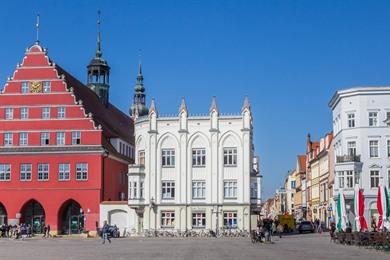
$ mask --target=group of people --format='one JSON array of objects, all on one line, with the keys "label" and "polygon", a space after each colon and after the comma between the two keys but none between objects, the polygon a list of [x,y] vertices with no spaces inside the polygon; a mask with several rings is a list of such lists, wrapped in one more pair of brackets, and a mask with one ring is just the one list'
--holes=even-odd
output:
[{"label": "group of people", "polygon": [[32,236],[32,226],[29,224],[25,224],[23,223],[19,225],[9,225],[3,224],[0,228],[1,237],[4,238],[12,238],[17,239],[21,238],[30,237]]},{"label": "group of people", "polygon": [[314,224],[313,222],[314,226],[316,232],[321,234],[323,231],[323,225],[325,224],[318,219],[315,219]]},{"label": "group of people", "polygon": [[[29,224],[22,223],[18,225],[8,225],[4,224],[0,226],[0,237],[4,238],[8,238],[21,239],[32,237],[33,233],[33,227]],[[50,225],[45,225],[43,228],[43,238],[49,238],[50,236]]]},{"label": "group of people", "polygon": [[280,223],[278,219],[272,220],[274,219],[270,219],[266,218],[265,219],[261,219],[258,221],[256,233],[257,237],[260,242],[271,242],[271,237],[274,235],[278,235],[281,239],[283,231],[283,227]]}]

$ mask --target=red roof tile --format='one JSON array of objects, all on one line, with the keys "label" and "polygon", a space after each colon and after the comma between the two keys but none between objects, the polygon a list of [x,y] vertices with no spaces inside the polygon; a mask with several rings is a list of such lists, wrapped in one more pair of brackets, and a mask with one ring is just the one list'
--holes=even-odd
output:
[{"label": "red roof tile", "polygon": [[68,88],[72,88],[75,95],[77,101],[82,100],[82,104],[86,111],[86,113],[92,113],[92,117],[94,121],[102,126],[104,136],[108,138],[120,138],[129,143],[134,145],[134,127],[132,119],[113,105],[110,102],[106,108],[99,100],[98,96],[90,89],[59,66],[56,64],[56,68],[59,74],[63,74]]}]

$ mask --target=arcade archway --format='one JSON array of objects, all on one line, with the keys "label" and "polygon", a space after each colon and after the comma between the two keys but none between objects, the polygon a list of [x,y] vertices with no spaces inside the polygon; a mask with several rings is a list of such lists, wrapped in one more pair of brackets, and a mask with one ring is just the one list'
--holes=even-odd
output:
[{"label": "arcade archway", "polygon": [[64,203],[60,209],[59,214],[60,232],[63,234],[79,234],[83,232],[84,231],[85,221],[85,216],[83,211],[79,203],[73,200],[69,200]]},{"label": "arcade archway", "polygon": [[40,203],[35,200],[31,200],[25,204],[22,208],[21,213],[21,223],[24,223],[32,226],[32,229],[33,233],[43,233],[44,228],[45,224],[45,213],[44,209]]}]

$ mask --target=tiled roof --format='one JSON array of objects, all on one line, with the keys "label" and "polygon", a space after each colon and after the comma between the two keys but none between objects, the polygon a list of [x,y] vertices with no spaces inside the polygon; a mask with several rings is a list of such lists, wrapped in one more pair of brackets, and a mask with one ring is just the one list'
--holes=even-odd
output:
[{"label": "tiled roof", "polygon": [[72,88],[77,100],[77,101],[82,100],[82,104],[86,111],[86,113],[92,113],[92,117],[94,121],[102,126],[104,136],[108,138],[120,138],[129,143],[134,145],[134,127],[132,119],[113,105],[110,102],[107,107],[102,104],[96,94],[90,89],[59,66],[55,65],[59,75],[63,74],[68,88]]},{"label": "tiled roof", "polygon": [[305,171],[306,167],[306,155],[298,155],[299,170],[302,172]]}]

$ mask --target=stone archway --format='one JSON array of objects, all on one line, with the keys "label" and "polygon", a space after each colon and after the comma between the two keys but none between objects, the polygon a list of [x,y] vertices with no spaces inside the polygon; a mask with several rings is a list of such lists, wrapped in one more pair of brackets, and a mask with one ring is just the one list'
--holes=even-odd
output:
[{"label": "stone archway", "polygon": [[42,205],[37,201],[33,199],[32,199],[27,202],[26,202],[22,208],[21,213],[21,224],[23,223],[27,225],[31,225],[33,234],[34,233],[39,233],[37,234],[43,233],[44,228],[46,220],[45,210],[44,209]]},{"label": "stone archway", "polygon": [[62,234],[79,234],[83,232],[85,227],[85,216],[82,208],[79,203],[72,199],[71,199],[64,202],[60,208],[58,215],[59,231]]},{"label": "stone archway", "polygon": [[7,212],[3,204],[0,201],[0,225],[7,224]]}]

